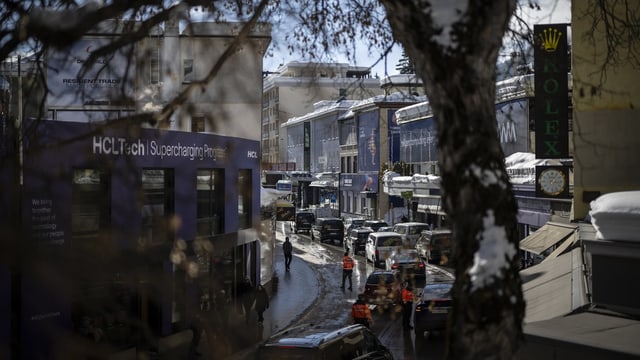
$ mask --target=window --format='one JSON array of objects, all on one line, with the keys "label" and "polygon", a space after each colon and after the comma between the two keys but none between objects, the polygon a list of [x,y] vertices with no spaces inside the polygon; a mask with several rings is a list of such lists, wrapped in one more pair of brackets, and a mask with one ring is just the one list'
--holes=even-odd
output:
[{"label": "window", "polygon": [[151,44],[149,64],[150,64],[150,84],[157,84],[160,82],[161,66],[161,60],[162,40],[159,36],[158,38],[153,38],[150,42]]},{"label": "window", "polygon": [[98,245],[98,240],[101,231],[106,231],[110,222],[110,186],[108,176],[103,172],[93,169],[75,169],[73,173],[72,198],[72,237],[74,246],[93,247]]},{"label": "window", "polygon": [[173,170],[169,169],[144,169],[142,172],[142,188],[143,192],[142,217],[142,222],[140,238],[140,244],[144,245],[152,245],[165,243],[173,241],[173,235],[174,231],[169,226],[174,210],[174,181]]},{"label": "window", "polygon": [[109,231],[111,224],[111,187],[109,173],[94,169],[74,169],[72,173],[71,216],[72,227],[71,234],[71,249],[73,256],[73,271],[71,311],[71,320],[75,334],[95,342],[94,335],[101,334],[100,341],[115,349],[123,349],[134,345],[131,324],[136,322],[139,317],[133,304],[136,302],[132,284],[125,279],[124,269],[113,262],[114,258],[108,258],[111,237]]},{"label": "window", "polygon": [[249,169],[240,169],[238,175],[238,219],[239,229],[244,229],[252,227],[252,205],[251,207],[252,199],[252,171]]},{"label": "window", "polygon": [[207,237],[224,233],[224,198],[225,194],[224,183],[224,169],[202,169],[197,171],[197,228],[196,232],[198,237]]},{"label": "window", "polygon": [[191,120],[191,132],[204,132],[205,130],[205,118],[202,116],[193,116]]},{"label": "window", "polygon": [[194,73],[194,64],[193,59],[184,59],[183,62],[183,83],[189,83],[193,81]]}]

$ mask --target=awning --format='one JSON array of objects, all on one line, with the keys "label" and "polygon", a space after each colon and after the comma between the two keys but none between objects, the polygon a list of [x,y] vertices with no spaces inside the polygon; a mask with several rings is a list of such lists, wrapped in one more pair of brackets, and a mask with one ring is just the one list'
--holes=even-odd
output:
[{"label": "awning", "polygon": [[329,180],[317,180],[312,182],[307,186],[312,187],[331,188],[337,188],[338,183],[337,181]]},{"label": "awning", "polygon": [[575,248],[569,252],[520,271],[520,276],[523,282],[522,289],[526,307],[524,323],[531,323],[567,315],[577,309],[582,307],[588,303],[585,275],[583,271],[582,248]]},{"label": "awning", "polygon": [[443,208],[439,205],[435,205],[419,204],[418,205],[417,211],[420,212],[428,214],[446,215],[446,213],[441,209]]},{"label": "awning", "polygon": [[569,237],[573,232],[577,230],[578,226],[576,225],[565,224],[548,222],[548,223],[527,237],[520,241],[520,249],[539,255],[553,246]]}]

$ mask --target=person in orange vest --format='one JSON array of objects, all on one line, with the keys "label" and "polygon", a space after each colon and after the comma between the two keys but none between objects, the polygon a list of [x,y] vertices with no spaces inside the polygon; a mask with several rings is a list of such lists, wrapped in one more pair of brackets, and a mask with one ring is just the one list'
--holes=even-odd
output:
[{"label": "person in orange vest", "polygon": [[410,282],[405,282],[405,285],[401,293],[402,303],[402,307],[403,315],[402,313],[403,327],[405,329],[414,329],[410,324],[411,316],[413,309],[413,305],[414,297],[413,293],[412,288],[409,283]]},{"label": "person in orange vest", "polygon": [[352,306],[351,313],[354,324],[362,324],[368,328],[373,324],[373,320],[371,312],[369,308],[368,304],[366,304],[365,299],[363,294],[359,294],[356,302]]},{"label": "person in orange vest", "polygon": [[342,283],[341,289],[345,289],[345,281],[348,277],[349,283],[349,290],[352,290],[352,276],[353,268],[355,264],[354,260],[349,256],[349,252],[348,251],[344,253],[343,261],[342,259],[343,264]]}]

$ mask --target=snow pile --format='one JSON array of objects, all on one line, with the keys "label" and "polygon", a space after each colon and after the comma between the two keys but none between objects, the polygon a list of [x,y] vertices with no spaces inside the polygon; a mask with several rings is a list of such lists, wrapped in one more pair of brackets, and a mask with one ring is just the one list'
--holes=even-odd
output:
[{"label": "snow pile", "polygon": [[640,191],[627,191],[623,192],[617,192],[601,195],[590,203],[591,209],[589,213],[592,224],[596,231],[596,238],[606,240],[640,241]]}]

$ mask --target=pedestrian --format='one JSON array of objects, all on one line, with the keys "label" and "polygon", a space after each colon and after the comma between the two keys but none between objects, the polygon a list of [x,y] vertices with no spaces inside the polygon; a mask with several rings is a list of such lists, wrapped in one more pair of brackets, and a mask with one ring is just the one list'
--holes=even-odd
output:
[{"label": "pedestrian", "polygon": [[215,304],[219,317],[221,328],[226,329],[228,325],[228,317],[229,305],[231,301],[227,295],[225,289],[219,289],[218,293],[215,298]]},{"label": "pedestrian", "polygon": [[402,308],[402,316],[403,328],[408,330],[413,328],[410,324],[412,312],[413,312],[413,300],[414,302],[413,290],[409,283],[410,282],[405,282],[404,287],[401,293],[402,303],[403,303]]},{"label": "pedestrian", "polygon": [[292,259],[292,244],[289,239],[289,237],[285,237],[285,241],[283,244],[283,249],[285,260],[285,267],[286,271],[290,271],[290,266]]},{"label": "pedestrian", "polygon": [[345,289],[345,281],[348,277],[349,283],[349,290],[352,290],[352,276],[353,268],[355,264],[354,260],[349,256],[349,252],[347,250],[344,254],[343,261],[342,284],[341,289]]},{"label": "pedestrian", "polygon": [[202,355],[198,350],[203,331],[208,338],[211,332],[207,322],[207,314],[210,309],[209,297],[207,292],[199,289],[198,305],[195,307],[196,311],[191,314],[190,328],[193,332],[193,335],[189,350],[191,359]]},{"label": "pedestrian", "polygon": [[373,320],[372,315],[370,309],[368,305],[365,301],[365,298],[363,294],[359,294],[356,302],[352,305],[351,314],[354,324],[362,324],[368,328],[373,324]]},{"label": "pedestrian", "polygon": [[258,320],[258,325],[262,325],[264,318],[263,313],[264,315],[265,310],[269,308],[269,298],[268,294],[266,290],[262,285],[258,285],[255,295],[255,310],[257,314]]},{"label": "pedestrian", "polygon": [[247,276],[244,281],[240,285],[240,291],[239,291],[244,312],[245,316],[245,321],[248,325],[251,314],[251,309],[255,300],[253,287],[250,278]]}]

